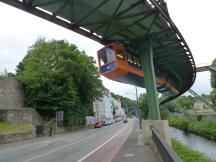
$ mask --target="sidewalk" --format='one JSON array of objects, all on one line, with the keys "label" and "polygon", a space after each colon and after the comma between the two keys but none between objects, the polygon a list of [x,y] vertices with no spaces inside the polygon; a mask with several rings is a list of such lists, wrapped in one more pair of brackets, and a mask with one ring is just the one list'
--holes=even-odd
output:
[{"label": "sidewalk", "polygon": [[113,162],[156,162],[155,154],[154,153],[150,145],[144,145],[143,138],[143,131],[139,129],[139,126],[137,120],[132,132],[122,147],[118,153],[112,161]]}]

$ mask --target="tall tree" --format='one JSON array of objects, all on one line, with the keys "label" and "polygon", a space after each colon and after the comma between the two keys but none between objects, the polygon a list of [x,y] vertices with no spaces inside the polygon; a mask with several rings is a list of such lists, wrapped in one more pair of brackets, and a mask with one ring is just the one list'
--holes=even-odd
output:
[{"label": "tall tree", "polygon": [[192,96],[188,95],[190,96],[181,96],[176,99],[176,103],[177,103],[183,107],[183,108],[188,109],[192,109],[194,105],[195,101],[195,100]]},{"label": "tall tree", "polygon": [[25,58],[19,64],[17,67],[17,78],[21,83],[24,88],[26,97],[26,101],[25,102],[26,106],[34,107],[35,108],[44,115],[53,116],[57,110],[65,110],[66,119],[74,117],[84,119],[84,116],[92,113],[90,108],[94,99],[99,98],[102,94],[102,85],[93,57],[89,57],[84,51],[79,51],[77,47],[73,44],[69,44],[66,40],[55,40],[47,41],[43,38],[39,38],[29,49]]},{"label": "tall tree", "polygon": [[[215,71],[211,71],[211,86],[213,89],[211,92],[210,96],[213,104],[216,105],[216,72]],[[212,63],[212,66],[216,67],[216,59],[214,59]]]},{"label": "tall tree", "polygon": [[141,112],[142,118],[147,119],[148,114],[149,112],[148,101],[148,97],[146,93],[142,93],[144,94],[140,94],[139,99],[140,108],[142,109],[142,114]]}]

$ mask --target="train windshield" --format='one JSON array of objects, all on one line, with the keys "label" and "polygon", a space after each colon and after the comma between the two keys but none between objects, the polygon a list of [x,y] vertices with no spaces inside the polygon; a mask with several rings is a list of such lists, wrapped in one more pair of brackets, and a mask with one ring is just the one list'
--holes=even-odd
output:
[{"label": "train windshield", "polygon": [[114,51],[110,48],[107,47],[103,49],[99,52],[99,57],[100,65],[102,66],[103,65],[114,61]]}]

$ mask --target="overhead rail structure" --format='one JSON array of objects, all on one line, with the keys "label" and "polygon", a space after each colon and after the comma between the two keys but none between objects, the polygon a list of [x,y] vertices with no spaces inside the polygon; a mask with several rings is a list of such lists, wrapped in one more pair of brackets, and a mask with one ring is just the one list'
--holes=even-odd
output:
[{"label": "overhead rail structure", "polygon": [[0,0],[2,2],[10,5],[64,27],[98,42],[104,45],[115,43],[123,45],[128,50],[141,56],[141,62],[144,73],[144,79],[149,101],[151,119],[160,119],[156,90],[155,75],[157,75],[171,83],[178,93],[174,95],[170,95],[168,99],[162,102],[163,103],[175,98],[187,91],[194,83],[196,76],[196,66],[191,52],[185,40],[171,19],[169,15],[166,3],[162,0]]},{"label": "overhead rail structure", "polygon": [[213,107],[215,106],[210,103],[204,98],[199,95],[194,91],[191,89],[190,89],[187,91],[195,97],[206,105],[211,109],[216,112],[216,107]]}]

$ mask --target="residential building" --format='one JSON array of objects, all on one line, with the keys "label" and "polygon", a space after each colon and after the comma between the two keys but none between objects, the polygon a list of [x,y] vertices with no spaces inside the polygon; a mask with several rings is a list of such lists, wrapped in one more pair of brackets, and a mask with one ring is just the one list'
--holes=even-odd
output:
[{"label": "residential building", "polygon": [[115,117],[124,117],[125,116],[125,112],[123,108],[121,107],[121,103],[120,99],[118,99],[112,98],[113,107],[115,111]]},{"label": "residential building", "polygon": [[93,103],[93,110],[95,113],[95,117],[97,121],[104,121],[109,119],[113,119],[113,114],[112,99],[111,94],[109,90],[105,89],[104,92],[104,93],[103,97],[98,100],[95,100]]}]

